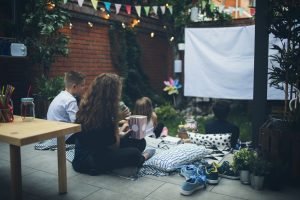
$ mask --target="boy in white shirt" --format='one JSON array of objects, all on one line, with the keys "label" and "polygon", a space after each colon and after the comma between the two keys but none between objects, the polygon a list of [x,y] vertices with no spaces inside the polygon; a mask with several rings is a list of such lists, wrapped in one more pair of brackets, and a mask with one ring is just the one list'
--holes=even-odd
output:
[{"label": "boy in white shirt", "polygon": [[65,86],[65,90],[60,92],[53,100],[50,105],[48,109],[47,116],[47,120],[57,121],[70,122],[74,122],[76,118],[76,114],[78,110],[78,106],[77,101],[75,97],[76,97],[80,98],[83,94],[85,90],[85,75],[79,72],[71,71],[66,73],[65,74],[64,80]]},{"label": "boy in white shirt", "polygon": [[[64,78],[65,90],[60,92],[53,100],[49,106],[47,114],[47,120],[55,121],[59,121],[73,123],[76,118],[76,114],[78,110],[78,106],[76,98],[80,98],[83,94],[86,88],[85,83],[85,75],[79,72],[71,71],[70,72],[66,72]],[[42,150],[51,149],[55,149],[57,146],[57,142],[56,138],[54,138],[49,140],[43,141],[35,145],[35,149]],[[65,136],[66,141],[72,134],[70,134]]]}]

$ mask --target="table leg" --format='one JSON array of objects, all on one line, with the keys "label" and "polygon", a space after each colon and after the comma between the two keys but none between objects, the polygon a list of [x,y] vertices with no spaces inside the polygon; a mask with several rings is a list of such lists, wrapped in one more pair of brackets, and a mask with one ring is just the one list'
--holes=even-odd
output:
[{"label": "table leg", "polygon": [[65,143],[65,137],[63,136],[59,136],[61,137],[57,137],[57,144],[58,148],[57,152],[58,160],[58,169],[59,193],[62,194],[67,193],[67,186],[66,161]]},{"label": "table leg", "polygon": [[21,159],[20,148],[19,146],[11,145],[10,146],[10,157],[11,175],[11,199],[16,200],[21,200],[22,198],[22,184],[21,165]]}]

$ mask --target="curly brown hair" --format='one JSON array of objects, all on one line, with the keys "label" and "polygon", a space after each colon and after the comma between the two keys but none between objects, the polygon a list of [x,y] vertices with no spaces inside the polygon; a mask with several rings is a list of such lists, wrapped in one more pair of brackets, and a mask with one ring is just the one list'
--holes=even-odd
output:
[{"label": "curly brown hair", "polygon": [[121,92],[122,84],[119,76],[115,74],[108,73],[104,73],[97,76],[92,82],[80,103],[79,110],[77,113],[77,117],[76,122],[81,124],[83,130],[90,130],[102,127],[106,127],[112,125],[117,129],[117,117],[119,105],[119,101],[121,96]]},{"label": "curly brown hair", "polygon": [[153,108],[151,99],[147,97],[143,97],[139,99],[138,99],[135,104],[134,112],[133,113],[137,115],[143,115],[147,116],[147,121],[149,122],[151,119],[153,111]]}]

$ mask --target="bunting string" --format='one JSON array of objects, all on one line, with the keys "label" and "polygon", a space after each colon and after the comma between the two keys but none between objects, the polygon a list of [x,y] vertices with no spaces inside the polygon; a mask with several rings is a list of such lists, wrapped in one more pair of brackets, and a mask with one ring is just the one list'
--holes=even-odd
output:
[{"label": "bunting string", "polygon": [[[173,15],[173,9],[172,5],[160,5],[162,6],[157,5],[149,6],[135,5],[133,9],[135,8],[136,14],[140,17],[141,17],[142,9],[143,9],[146,16],[149,16],[150,11],[152,12],[151,13],[156,15],[158,14],[158,10],[160,10],[162,15],[166,14],[166,13],[168,9],[169,14]],[[251,16],[250,14],[246,13],[245,9],[241,7],[229,7],[225,8],[224,4],[218,5],[211,4],[211,9],[217,8],[220,12],[224,12],[228,14],[232,14],[233,12],[237,12],[241,15],[243,14],[247,14]],[[103,3],[106,11],[111,13],[111,9],[112,3],[110,2],[99,0],[90,0],[94,9],[97,10],[99,2]],[[132,14],[132,6],[128,4],[126,4],[114,3],[115,11],[116,14],[120,14],[119,13],[122,7],[124,7],[126,11],[127,14],[130,15]],[[85,0],[77,0],[79,6],[82,7]],[[206,1],[202,1],[202,5],[200,6],[205,7],[206,5]],[[68,0],[63,0],[64,4],[68,3]]]}]

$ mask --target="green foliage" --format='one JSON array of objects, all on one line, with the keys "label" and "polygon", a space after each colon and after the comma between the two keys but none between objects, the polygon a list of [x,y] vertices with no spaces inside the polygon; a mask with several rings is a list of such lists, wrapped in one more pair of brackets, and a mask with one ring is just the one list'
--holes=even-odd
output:
[{"label": "green foliage", "polygon": [[251,137],[252,133],[252,129],[251,116],[248,112],[247,107],[247,102],[242,102],[236,101],[233,105],[230,112],[228,117],[228,121],[232,122],[234,124],[239,127],[240,131],[240,140],[243,141],[251,141],[252,139]]},{"label": "green foliage", "polygon": [[299,24],[300,14],[300,6],[293,4],[288,1],[280,0],[269,0],[269,8],[268,12],[269,20],[269,30],[275,37],[281,41],[281,45],[272,44],[272,48],[278,52],[270,56],[272,65],[270,69],[270,84],[276,87],[285,91],[285,116],[287,113],[288,99],[289,99],[288,95],[289,85],[291,86],[291,92],[293,87],[300,88],[300,28]]},{"label": "green foliage", "polygon": [[51,78],[47,78],[44,76],[40,77],[42,78],[36,79],[37,93],[40,97],[44,98],[50,101],[52,101],[57,94],[64,89],[64,78],[59,76],[57,77]]},{"label": "green foliage", "polygon": [[169,134],[170,135],[175,136],[177,133],[177,129],[179,124],[181,124],[185,121],[183,116],[171,105],[170,104],[166,104],[155,108],[155,109],[158,119],[158,121],[162,123],[168,128]]},{"label": "green foliage", "polygon": [[219,10],[212,5],[211,1],[207,0],[200,0],[196,1],[190,0],[155,0],[151,1],[152,5],[156,4],[157,5],[162,5],[167,3],[173,6],[173,12],[172,16],[168,11],[167,13],[158,17],[167,24],[172,25],[167,27],[167,31],[170,36],[175,36],[175,43],[183,42],[184,38],[184,28],[193,25],[195,22],[190,21],[190,10],[193,6],[197,6],[201,11],[201,13],[206,13],[207,17],[211,18],[211,23],[222,23],[230,21],[232,19],[230,15],[226,14],[223,12],[219,12]]},{"label": "green foliage", "polygon": [[248,149],[244,148],[234,153],[233,161],[233,165],[235,169],[236,170],[240,171],[241,170],[250,170],[251,166],[251,164],[253,161],[255,157],[255,153]]},{"label": "green foliage", "polygon": [[172,105],[168,104],[164,105],[163,105],[159,107],[155,108],[155,111],[157,115],[160,120],[166,120],[173,119],[177,117],[179,113],[175,109]]},{"label": "green foliage", "polygon": [[143,96],[147,96],[152,100],[154,104],[162,101],[154,92],[151,87],[149,83],[148,78],[145,73],[144,73],[140,63],[141,53],[139,45],[136,39],[136,35],[135,31],[131,28],[123,28],[120,22],[116,22],[111,24],[110,29],[110,39],[111,49],[112,61],[114,65],[118,70],[121,76],[124,78],[123,83],[123,100],[129,107],[133,107],[136,100]]},{"label": "green foliage", "polygon": [[48,0],[27,0],[24,17],[24,33],[25,37],[24,40],[28,48],[29,55],[32,59],[33,62],[39,64],[43,67],[44,73],[47,78],[51,64],[55,62],[55,57],[59,55],[64,56],[68,55],[68,49],[67,47],[69,39],[60,31],[69,21],[69,14],[64,10],[60,6],[62,2],[61,0],[52,0],[51,2],[55,4],[55,6],[52,10],[47,7]]},{"label": "green foliage", "polygon": [[252,161],[251,164],[251,172],[256,176],[264,176],[269,174],[270,172],[271,166],[270,162],[267,161],[260,157],[256,156],[254,156]]}]

